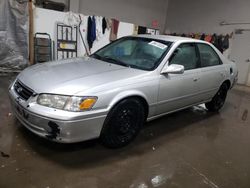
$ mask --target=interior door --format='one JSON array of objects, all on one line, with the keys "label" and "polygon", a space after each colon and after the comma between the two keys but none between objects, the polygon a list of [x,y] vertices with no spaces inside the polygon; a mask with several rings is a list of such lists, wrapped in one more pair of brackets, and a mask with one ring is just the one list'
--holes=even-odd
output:
[{"label": "interior door", "polygon": [[191,43],[187,43],[179,45],[169,60],[169,64],[167,65],[176,64],[183,65],[185,69],[183,74],[166,74],[160,75],[159,88],[158,104],[156,110],[157,114],[160,114],[172,111],[197,103],[197,94],[199,93],[199,89],[198,82],[200,74],[200,70],[198,67],[198,59],[199,61],[197,50],[195,45]]},{"label": "interior door", "polygon": [[238,79],[238,83],[241,84],[250,86],[250,75],[249,77],[250,71],[250,31],[243,31],[243,33],[241,34],[235,34],[234,37],[232,44],[232,49],[231,53],[230,58],[231,59],[235,61],[239,72]]}]

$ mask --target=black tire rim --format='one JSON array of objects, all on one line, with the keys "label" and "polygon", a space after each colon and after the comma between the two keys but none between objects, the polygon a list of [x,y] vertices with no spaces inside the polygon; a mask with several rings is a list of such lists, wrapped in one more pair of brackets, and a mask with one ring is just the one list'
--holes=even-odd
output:
[{"label": "black tire rim", "polygon": [[125,107],[118,112],[117,115],[115,119],[115,132],[118,137],[123,141],[130,140],[135,134],[139,128],[138,120],[139,116],[139,114],[136,108],[132,107]]}]

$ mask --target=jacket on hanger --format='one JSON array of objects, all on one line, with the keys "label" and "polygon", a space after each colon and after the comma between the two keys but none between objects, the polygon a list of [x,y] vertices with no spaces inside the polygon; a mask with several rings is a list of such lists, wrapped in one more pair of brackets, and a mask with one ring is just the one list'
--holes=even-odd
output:
[{"label": "jacket on hanger", "polygon": [[203,33],[200,38],[200,40],[205,40],[205,36],[207,36]]},{"label": "jacket on hanger", "polygon": [[96,39],[96,26],[95,19],[94,15],[91,19],[91,16],[88,17],[88,22],[87,35],[87,39],[89,47],[89,49],[91,49],[93,45],[93,43]]},{"label": "jacket on hanger", "polygon": [[219,49],[218,42],[218,38],[216,34],[215,33],[212,35],[212,39],[211,42],[215,47]]},{"label": "jacket on hanger", "polygon": [[96,39],[99,40],[101,39],[103,35],[102,30],[102,17],[101,16],[97,16],[95,17],[96,25]]},{"label": "jacket on hanger", "polygon": [[211,35],[207,35],[205,38],[205,42],[206,41],[211,43],[212,39],[212,36]]},{"label": "jacket on hanger", "polygon": [[103,16],[102,23],[102,32],[104,35],[107,27],[107,25],[106,18],[104,17]]},{"label": "jacket on hanger", "polygon": [[221,53],[223,53],[223,37],[224,36],[220,35],[218,37],[218,48]]},{"label": "jacket on hanger", "polygon": [[119,26],[119,21],[115,19],[112,19],[112,25],[110,35],[110,41],[113,41],[117,39],[118,28]]},{"label": "jacket on hanger", "polygon": [[227,34],[224,38],[222,44],[223,50],[225,50],[229,48],[229,35]]}]

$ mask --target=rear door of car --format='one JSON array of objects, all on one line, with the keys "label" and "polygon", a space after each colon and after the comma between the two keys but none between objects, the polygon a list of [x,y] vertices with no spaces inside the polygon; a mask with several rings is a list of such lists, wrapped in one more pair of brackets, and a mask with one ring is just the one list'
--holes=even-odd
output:
[{"label": "rear door of car", "polygon": [[160,114],[177,110],[193,104],[198,102],[199,98],[196,97],[199,92],[199,85],[198,83],[200,75],[199,62],[199,56],[197,48],[194,43],[183,43],[178,46],[172,55],[169,59],[169,65],[176,64],[183,65],[185,69],[183,74],[161,74],[159,84],[159,92],[157,110],[156,109],[157,114]]},{"label": "rear door of car", "polygon": [[219,56],[215,50],[209,45],[204,43],[197,43],[197,47],[199,51],[201,68],[200,67],[201,73],[199,82],[200,92],[201,92],[199,96],[201,99],[205,101],[210,99],[215,95],[219,88],[225,78],[225,69]]}]

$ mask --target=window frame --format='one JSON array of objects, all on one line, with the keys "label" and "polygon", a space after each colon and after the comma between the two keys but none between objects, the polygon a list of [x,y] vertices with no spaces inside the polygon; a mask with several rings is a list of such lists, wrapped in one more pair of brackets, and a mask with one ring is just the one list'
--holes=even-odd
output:
[{"label": "window frame", "polygon": [[195,42],[185,42],[181,43],[176,47],[171,55],[168,60],[168,66],[171,65],[171,61],[174,55],[175,50],[181,46],[181,45],[190,44],[188,45],[193,45],[195,48],[195,52],[198,59],[197,58],[196,66],[195,68],[189,69],[185,70],[187,69],[184,69],[184,73],[186,71],[194,70],[197,69],[201,67],[200,54],[198,48],[198,47]]},{"label": "window frame", "polygon": [[[198,51],[199,59],[200,68],[214,67],[217,66],[224,64],[223,63],[219,55],[215,50],[213,47],[208,44],[199,42],[197,42],[196,45]],[[215,55],[219,60],[219,64],[215,65],[206,66],[202,66],[201,55],[200,49],[199,49],[198,45],[204,45],[209,47],[215,54]]]}]

